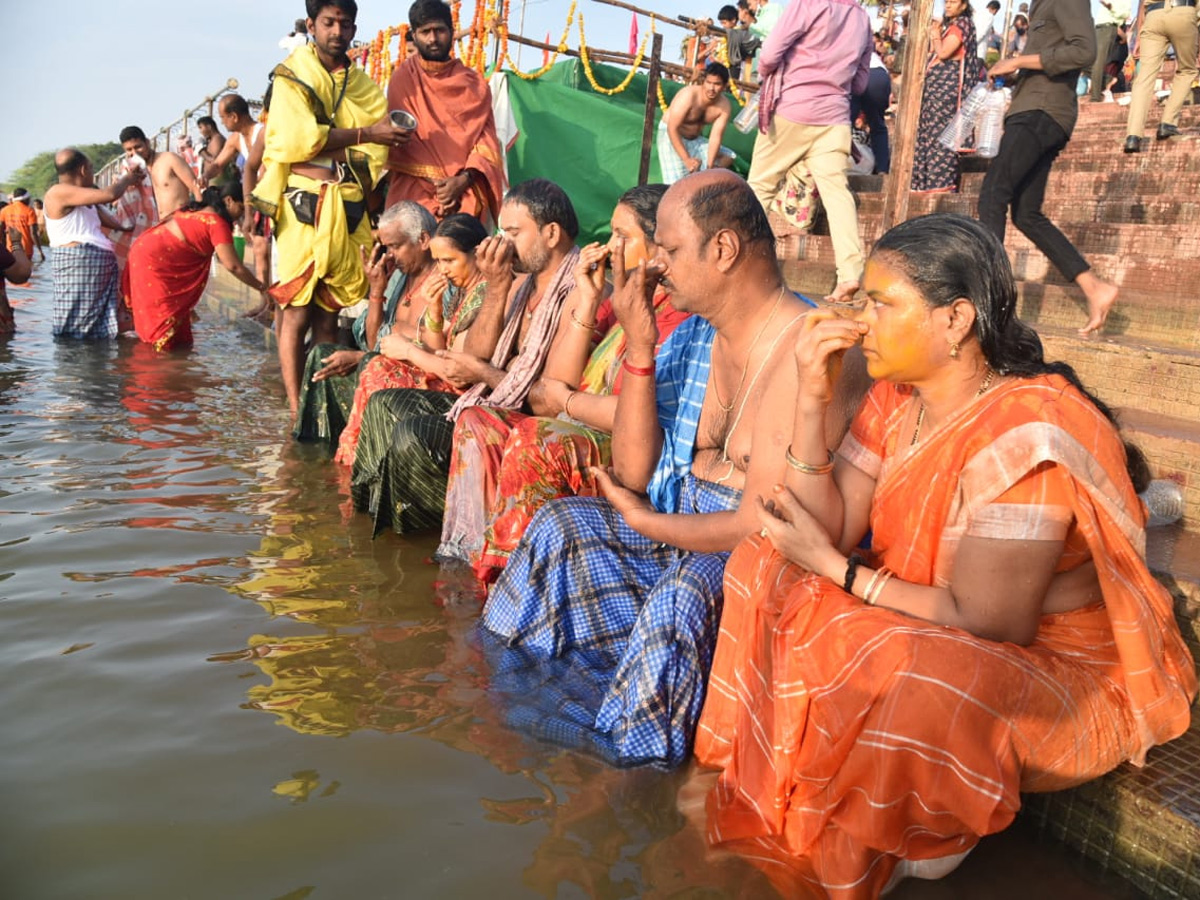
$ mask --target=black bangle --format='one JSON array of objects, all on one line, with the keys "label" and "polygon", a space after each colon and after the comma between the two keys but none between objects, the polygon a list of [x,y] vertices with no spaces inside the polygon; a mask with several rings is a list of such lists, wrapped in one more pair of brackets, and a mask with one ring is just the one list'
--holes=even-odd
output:
[{"label": "black bangle", "polygon": [[853,594],[852,589],[859,566],[866,561],[857,553],[852,553],[847,560],[847,567],[843,583],[843,588],[846,593]]}]

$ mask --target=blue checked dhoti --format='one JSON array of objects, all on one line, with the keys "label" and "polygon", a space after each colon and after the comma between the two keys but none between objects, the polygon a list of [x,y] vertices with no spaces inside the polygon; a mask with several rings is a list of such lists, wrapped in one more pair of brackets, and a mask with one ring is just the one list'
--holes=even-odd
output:
[{"label": "blue checked dhoti", "polygon": [[[718,631],[726,553],[708,554],[687,552],[654,542],[633,530],[608,502],[600,498],[568,498],[550,502],[538,512],[487,601],[481,622],[500,642],[492,641],[493,682],[513,722],[543,738],[596,751],[616,764],[680,763],[688,756],[700,712]],[[737,508],[741,492],[689,476],[684,479],[676,513],[713,513]]]},{"label": "blue checked dhoti", "polygon": [[118,334],[117,309],[119,294],[119,276],[116,255],[110,250],[89,244],[79,244],[74,246],[54,247],[51,255],[54,297],[52,332],[55,336],[86,339],[114,338]]}]

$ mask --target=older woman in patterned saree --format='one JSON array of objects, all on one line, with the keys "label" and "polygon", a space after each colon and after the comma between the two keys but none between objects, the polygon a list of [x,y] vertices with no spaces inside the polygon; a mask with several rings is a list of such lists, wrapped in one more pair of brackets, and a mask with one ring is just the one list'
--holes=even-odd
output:
[{"label": "older woman in patterned saree", "polygon": [[[1015,317],[1015,285],[1003,246],[975,220],[935,214],[903,223],[878,241],[864,273],[868,307],[855,319],[815,313],[796,347],[800,392],[786,480],[759,509],[763,531],[737,548],[725,569],[725,610],[695,751],[700,763],[723,770],[709,799],[709,838],[746,852],[792,892],[817,886],[836,897],[873,897],[904,876],[939,877],[954,868],[981,838],[1011,824],[1024,792],[1060,790],[1097,777],[1127,760],[1140,765],[1149,749],[1186,731],[1197,675],[1174,618],[1171,599],[1144,561],[1145,514],[1127,471],[1127,453],[1108,409],[1084,390],[1069,365],[1044,362],[1038,336]],[[842,352],[860,341],[875,383],[835,457],[821,439],[831,377]],[[854,552],[869,532],[870,550]]]},{"label": "older woman in patterned saree", "polygon": [[488,234],[476,217],[461,213],[449,216],[439,224],[430,243],[430,252],[437,271],[422,284],[421,293],[427,308],[418,323],[416,339],[411,340],[399,334],[389,334],[380,340],[380,354],[365,362],[360,371],[349,418],[339,440],[336,461],[348,467],[354,464],[363,417],[369,398],[378,391],[397,388],[413,388],[459,394],[463,390],[441,377],[444,363],[436,354],[440,349],[460,349],[470,326],[479,312],[488,285],[475,262],[475,250]]}]

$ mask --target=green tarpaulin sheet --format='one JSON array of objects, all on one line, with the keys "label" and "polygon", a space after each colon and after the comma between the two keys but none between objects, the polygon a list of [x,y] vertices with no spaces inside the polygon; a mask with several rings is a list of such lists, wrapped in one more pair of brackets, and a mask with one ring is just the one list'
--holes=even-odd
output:
[{"label": "green tarpaulin sheet", "polygon": [[[527,81],[506,72],[510,103],[521,134],[508,153],[509,181],[514,184],[535,177],[549,178],[564,188],[574,205],[581,225],[580,244],[607,238],[609,219],[617,197],[637,183],[642,138],[647,75],[638,73],[626,89],[612,97],[594,92],[578,59],[561,62],[535,81]],[[739,157],[736,171],[747,172],[755,134],[743,134],[730,124],[721,143],[735,151]],[[593,73],[601,87],[615,87],[627,76],[627,70],[593,63]],[[654,183],[661,178],[656,148],[651,157],[649,180]],[[662,81],[667,103],[683,85],[678,82]],[[731,97],[734,116],[741,109],[737,99]],[[656,102],[655,129],[661,119],[661,109]]]}]

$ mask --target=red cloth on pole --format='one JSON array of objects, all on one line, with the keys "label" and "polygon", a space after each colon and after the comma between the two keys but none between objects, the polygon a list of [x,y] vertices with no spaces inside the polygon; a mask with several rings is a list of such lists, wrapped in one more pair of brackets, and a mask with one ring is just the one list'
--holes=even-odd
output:
[{"label": "red cloth on pole", "polygon": [[637,16],[635,12],[632,16],[629,40],[629,49],[628,51],[630,55],[636,55],[637,51],[639,33],[638,31]]}]

